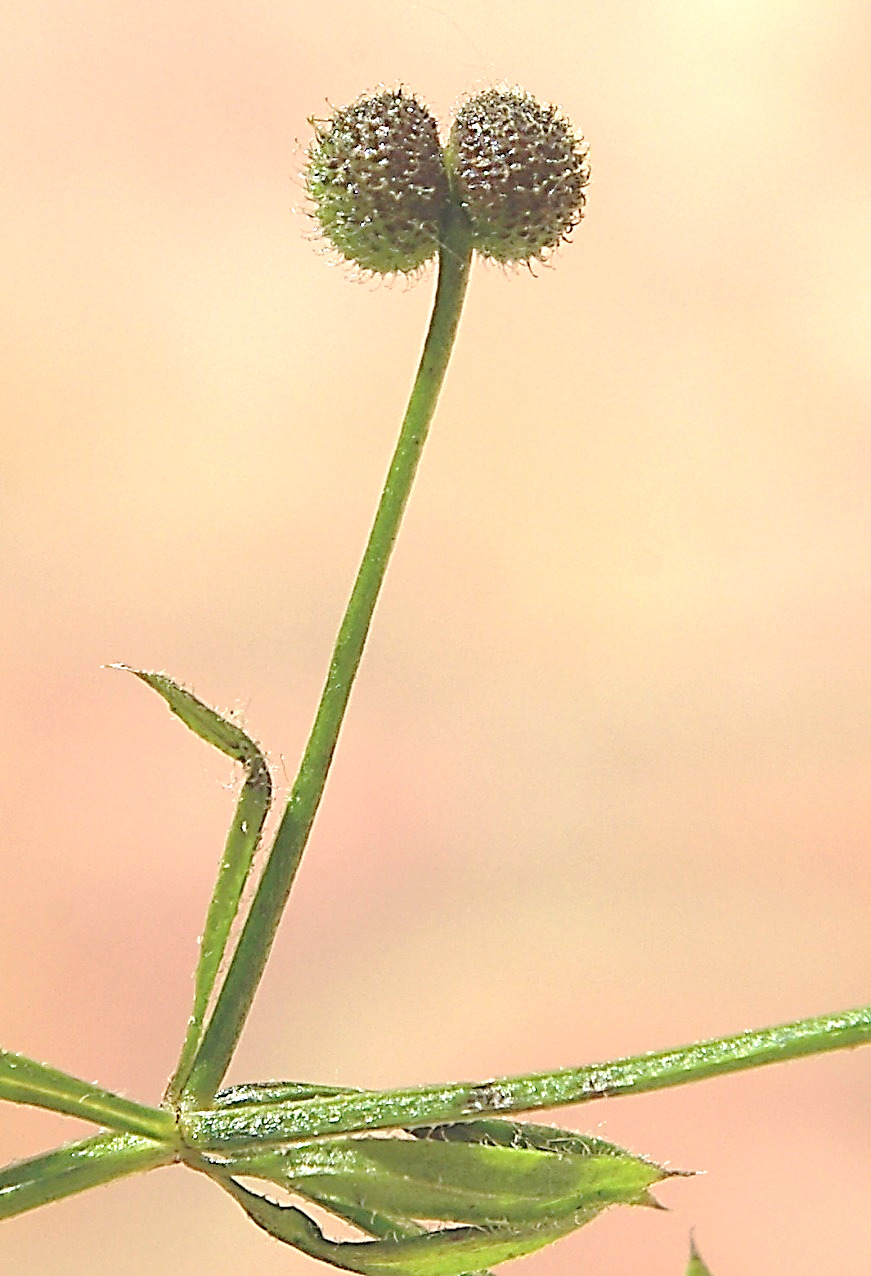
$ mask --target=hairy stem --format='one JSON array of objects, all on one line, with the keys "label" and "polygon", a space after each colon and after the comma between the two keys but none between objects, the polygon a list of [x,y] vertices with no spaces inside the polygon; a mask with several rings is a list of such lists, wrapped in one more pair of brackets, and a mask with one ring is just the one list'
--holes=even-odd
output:
[{"label": "hairy stem", "polygon": [[468,223],[462,210],[449,205],[439,262],[438,285],[429,329],[398,441],[369,538],[339,632],[315,719],[298,773],[233,958],[182,1095],[185,1107],[205,1103],[213,1097],[227,1068],[270,953],[274,937],[317,812],[373,614],[447,368],[457,330],[469,275],[471,252]]},{"label": "hairy stem", "polygon": [[183,1143],[200,1151],[230,1155],[245,1149],[339,1133],[477,1118],[483,1114],[531,1111],[672,1087],[800,1057],[871,1043],[871,1005],[853,1010],[795,1021],[774,1027],[587,1066],[546,1073],[500,1078],[477,1083],[456,1083],[382,1092],[367,1092],[287,1104],[254,1105],[246,1109],[188,1113],[182,1120]]}]

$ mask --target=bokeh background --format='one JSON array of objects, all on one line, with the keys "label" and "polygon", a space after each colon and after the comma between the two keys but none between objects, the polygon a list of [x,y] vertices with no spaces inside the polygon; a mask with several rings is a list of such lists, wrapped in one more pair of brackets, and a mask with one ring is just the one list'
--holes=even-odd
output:
[{"label": "bokeh background", "polygon": [[[111,3],[5,0],[0,45],[2,398],[0,1028],[4,1045],[155,1102],[172,1067],[188,1010],[196,942],[234,795],[230,768],[110,661],[166,670],[241,718],[270,751],[282,787],[293,774],[390,452],[426,322],[433,283],[355,283],[313,245],[298,175],[311,117],[381,82],[411,86],[447,121],[459,94],[507,79],[561,105],[592,142],[588,217],[551,270],[475,269],[461,339],[380,608],[325,803],[232,1078],[293,1077],[376,1087],[567,1066],[867,1002],[871,967],[871,499],[871,89],[871,30],[864,0],[622,0],[616,3],[366,0],[320,7],[271,0]],[[871,1055],[861,1051],[559,1114],[558,1118],[705,1176],[662,1188],[670,1213],[617,1212],[525,1264],[531,1276],[682,1273],[690,1228],[716,1275],[860,1267],[871,1250]],[[9,1222],[0,1229],[0,1269],[13,1275],[303,1273],[311,1264],[259,1233],[207,1182],[177,1168],[126,1181]],[[0,1113],[0,1158],[31,1155],[81,1131],[76,1123],[6,1104]]]}]

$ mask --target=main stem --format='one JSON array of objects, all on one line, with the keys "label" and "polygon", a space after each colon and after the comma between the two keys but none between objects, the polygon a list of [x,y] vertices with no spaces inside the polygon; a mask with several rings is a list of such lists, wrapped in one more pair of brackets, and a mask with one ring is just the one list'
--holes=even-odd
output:
[{"label": "main stem", "polygon": [[274,937],[317,812],[378,597],[444,379],[458,327],[472,260],[468,223],[464,213],[451,205],[447,214],[439,260],[438,284],[432,315],[420,363],[374,522],[338,635],[317,712],[299,770],[235,952],[184,1091],[184,1106],[197,1106],[210,1101],[223,1078],[247,1016],[270,952]]},{"label": "main stem", "polygon": [[503,1077],[475,1083],[461,1082],[381,1092],[361,1092],[311,1098],[303,1102],[277,1103],[185,1114],[181,1122],[183,1143],[199,1152],[227,1155],[284,1143],[361,1130],[393,1128],[527,1112],[674,1087],[771,1064],[871,1043],[871,1005],[831,1015],[824,1015],[675,1048],[553,1072]]}]

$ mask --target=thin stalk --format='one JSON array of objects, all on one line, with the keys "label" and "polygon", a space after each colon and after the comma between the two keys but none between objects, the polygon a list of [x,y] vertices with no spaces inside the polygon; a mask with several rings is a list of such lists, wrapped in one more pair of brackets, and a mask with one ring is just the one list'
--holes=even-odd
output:
[{"label": "thin stalk", "polygon": [[449,205],[440,253],[438,283],[430,325],[398,441],[369,538],[339,632],[315,719],[299,770],[235,952],[182,1095],[185,1107],[207,1103],[214,1095],[226,1071],[269,956],[274,937],[317,812],[378,597],[444,379],[457,331],[469,275],[471,256],[468,222],[462,210]]},{"label": "thin stalk", "polygon": [[376,1128],[407,1128],[415,1125],[545,1109],[673,1087],[787,1060],[871,1043],[871,1005],[836,1014],[820,1016],[671,1049],[560,1071],[381,1092],[367,1092],[287,1104],[252,1105],[244,1109],[187,1113],[180,1122],[184,1144],[200,1153],[215,1153],[230,1157],[245,1150],[265,1150],[269,1145]]}]

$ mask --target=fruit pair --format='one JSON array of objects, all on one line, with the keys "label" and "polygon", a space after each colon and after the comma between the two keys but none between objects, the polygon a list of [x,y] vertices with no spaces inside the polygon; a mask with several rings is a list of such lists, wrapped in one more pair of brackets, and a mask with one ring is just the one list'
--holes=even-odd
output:
[{"label": "fruit pair", "polygon": [[368,271],[384,274],[414,272],[439,250],[441,225],[449,203],[460,206],[469,219],[473,246],[481,255],[511,265],[546,256],[582,218],[589,173],[586,145],[554,107],[542,105],[521,89],[489,89],[466,100],[457,112],[445,147],[440,144],[437,122],[425,106],[401,88],[364,95],[323,122],[316,122],[305,175],[306,188],[324,236],[342,256]]}]

